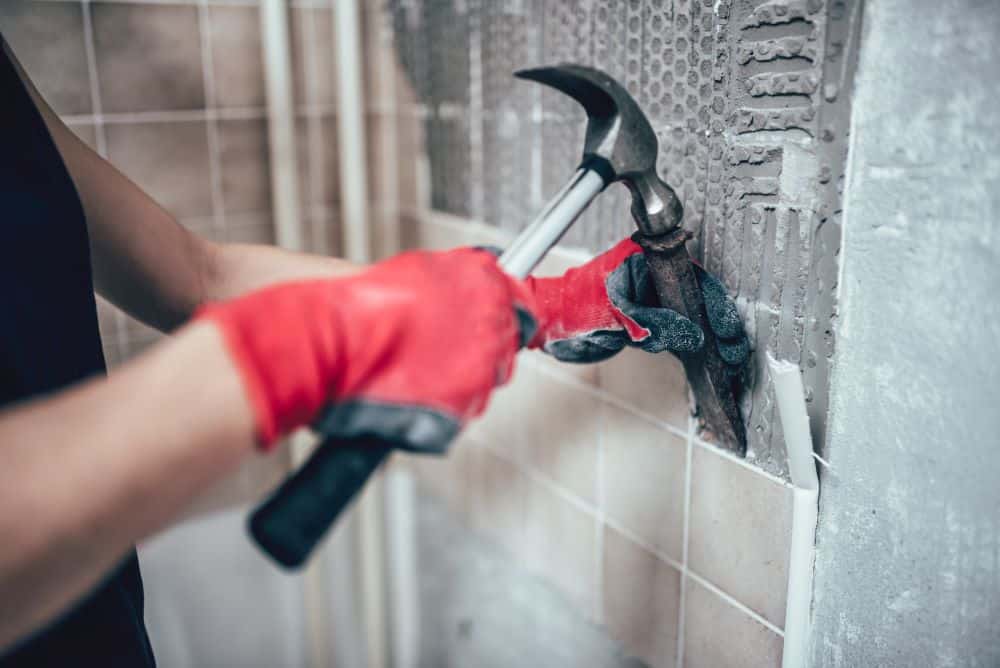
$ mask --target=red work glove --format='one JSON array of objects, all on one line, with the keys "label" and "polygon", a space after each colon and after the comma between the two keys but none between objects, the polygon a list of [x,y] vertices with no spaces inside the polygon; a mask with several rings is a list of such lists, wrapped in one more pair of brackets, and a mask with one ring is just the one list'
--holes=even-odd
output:
[{"label": "red work glove", "polygon": [[[596,362],[612,356],[629,344],[654,353],[668,351],[681,354],[695,352],[704,345],[704,334],[696,324],[676,311],[661,307],[640,246],[630,239],[625,239],[608,251],[557,278],[528,278],[527,282],[535,297],[538,331],[528,346],[532,348],[541,348],[558,359],[571,362]],[[724,285],[696,264],[695,271],[702,289],[709,321],[724,361],[738,371],[748,358],[748,343],[735,304],[726,294]]]},{"label": "red work glove", "polygon": [[[276,285],[228,302],[207,306],[197,316],[214,322],[221,329],[230,352],[240,370],[252,404],[260,445],[267,449],[280,435],[321,418],[323,435],[346,438],[373,436],[403,448],[442,452],[466,421],[482,412],[494,387],[508,380],[522,339],[516,307],[529,314],[534,308],[525,285],[502,273],[489,251],[462,249],[443,253],[408,252],[347,278],[302,281]],[[533,330],[532,318],[519,319]]]}]

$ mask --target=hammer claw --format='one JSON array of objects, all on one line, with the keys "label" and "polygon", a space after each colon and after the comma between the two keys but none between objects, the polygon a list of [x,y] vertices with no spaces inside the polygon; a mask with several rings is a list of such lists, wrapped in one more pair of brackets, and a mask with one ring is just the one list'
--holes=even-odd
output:
[{"label": "hammer claw", "polygon": [[684,244],[688,236],[681,226],[683,209],[673,190],[656,173],[657,138],[646,116],[626,89],[604,72],[573,63],[518,71],[516,76],[548,85],[568,95],[581,104],[589,117],[580,173],[598,173],[605,184],[620,180],[628,186],[633,198],[631,210],[639,231],[634,238],[643,248],[663,306],[674,309],[698,324],[705,333],[705,345],[699,353],[682,357],[687,376],[706,427],[724,447],[743,456],[746,446],[745,429],[737,408],[734,380],[718,349],[712,329],[709,325],[700,286]]}]

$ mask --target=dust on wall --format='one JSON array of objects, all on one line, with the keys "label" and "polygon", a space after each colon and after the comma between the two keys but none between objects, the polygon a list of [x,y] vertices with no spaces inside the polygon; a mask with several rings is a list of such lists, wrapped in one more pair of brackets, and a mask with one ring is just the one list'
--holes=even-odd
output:
[{"label": "dust on wall", "polygon": [[[513,232],[522,229],[558,189],[579,162],[585,115],[569,97],[511,77],[519,68],[568,61],[600,67],[623,82],[648,115],[661,143],[658,169],[684,201],[686,225],[695,235],[690,248],[736,295],[755,348],[752,389],[742,400],[748,427],[748,459],[775,474],[787,475],[784,449],[763,352],[799,363],[803,370],[813,426],[818,442],[824,441],[830,363],[834,350],[837,261],[840,244],[840,195],[845,158],[850,54],[856,8],[845,0],[614,0],[607,2],[567,0],[387,0],[399,59],[419,101],[409,112],[424,120],[431,175],[431,206]],[[599,251],[631,231],[627,191],[615,184],[595,202],[563,242]]]}]

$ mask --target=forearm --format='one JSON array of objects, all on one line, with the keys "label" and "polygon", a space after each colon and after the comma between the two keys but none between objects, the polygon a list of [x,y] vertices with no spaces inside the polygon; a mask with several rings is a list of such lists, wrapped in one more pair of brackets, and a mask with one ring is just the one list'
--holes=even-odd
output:
[{"label": "forearm", "polygon": [[254,422],[243,384],[214,325],[195,324],[124,367],[110,379],[95,379],[54,396],[0,412],[0,537],[0,650],[48,620],[97,583],[131,545],[170,522],[194,496],[233,468],[254,446]]},{"label": "forearm", "polygon": [[276,282],[311,278],[332,277],[356,272],[359,268],[346,260],[294,252],[271,246],[236,244],[211,244],[207,250],[208,258],[204,280],[204,300],[217,301],[228,299]]},{"label": "forearm", "polygon": [[186,322],[197,308],[206,302],[229,298],[273,282],[298,278],[330,276],[354,270],[350,264],[341,260],[285,251],[273,247],[214,243],[200,237],[181,225],[140,188],[74,135],[42,98],[13,55],[7,51],[25,84],[55,143],[78,192],[87,221],[96,289],[115,304],[140,320],[163,331],[170,331]]}]

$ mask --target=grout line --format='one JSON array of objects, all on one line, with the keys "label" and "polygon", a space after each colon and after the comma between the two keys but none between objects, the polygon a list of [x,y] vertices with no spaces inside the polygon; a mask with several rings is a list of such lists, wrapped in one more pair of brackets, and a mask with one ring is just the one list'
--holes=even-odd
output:
[{"label": "grout line", "polygon": [[465,438],[477,445],[486,449],[499,458],[512,465],[532,481],[538,483],[575,507],[593,517],[597,517],[598,511],[594,504],[580,497],[576,493],[564,488],[543,473],[513,456],[503,449],[495,447],[469,433]]},{"label": "grout line", "polygon": [[526,363],[534,369],[554,379],[559,380],[594,397],[628,412],[641,419],[665,430],[682,439],[687,439],[688,435],[687,431],[660,419],[645,413],[618,397],[609,393],[605,390],[584,381],[571,374],[562,371],[552,365],[535,359],[527,354],[519,358],[518,362],[522,364]]},{"label": "grout line", "polygon": [[611,519],[606,519],[605,523],[607,527],[611,528],[622,535],[642,549],[654,556],[658,559],[677,571],[683,576],[685,570],[683,564],[642,539],[622,525]]},{"label": "grout line", "polygon": [[772,482],[790,489],[793,487],[790,482],[762,469],[754,466],[745,460],[718,446],[695,437],[694,444],[712,453],[765,478]]},{"label": "grout line", "polygon": [[[604,525],[616,531],[669,566],[680,572],[682,592],[686,599],[686,588],[685,579],[689,577],[730,604],[780,636],[784,637],[783,630],[703,577],[692,571],[686,562],[687,558],[689,508],[686,502],[685,507],[685,534],[681,563],[647,542],[611,518],[602,515]],[[532,482],[536,483],[583,512],[596,519],[600,511],[597,507],[561,486],[553,480],[533,467],[520,461],[506,450],[496,447],[470,433],[465,437],[511,465]],[[683,650],[680,646],[681,618],[679,618],[678,654]],[[686,488],[689,483],[688,478],[691,473],[686,473]],[[695,421],[691,419],[691,432]],[[686,489],[686,497],[690,497],[690,492]],[[689,452],[694,448],[689,444]]]},{"label": "grout line", "polygon": [[784,631],[774,624],[712,583],[703,577],[687,568],[687,576],[716,595],[723,600],[752,618],[754,620],[784,639]]},{"label": "grout line", "polygon": [[[206,114],[206,132],[209,156],[209,171],[214,225],[217,238],[220,238],[226,234],[224,197],[222,189],[221,160],[219,144],[217,120],[214,114]],[[215,110],[217,102],[216,95],[209,9],[207,0],[200,0],[198,7],[199,26],[202,55],[203,83],[207,110]]]},{"label": "grout line", "polygon": [[[682,549],[682,573],[686,574],[688,570],[688,563],[690,532],[690,517],[692,478],[693,445],[695,428],[695,420],[694,416],[689,416],[688,425],[688,435],[686,443],[684,486],[683,528]],[[685,637],[687,585],[687,578],[682,576],[680,583],[677,637],[677,651],[676,662],[677,668],[683,668]]]}]

